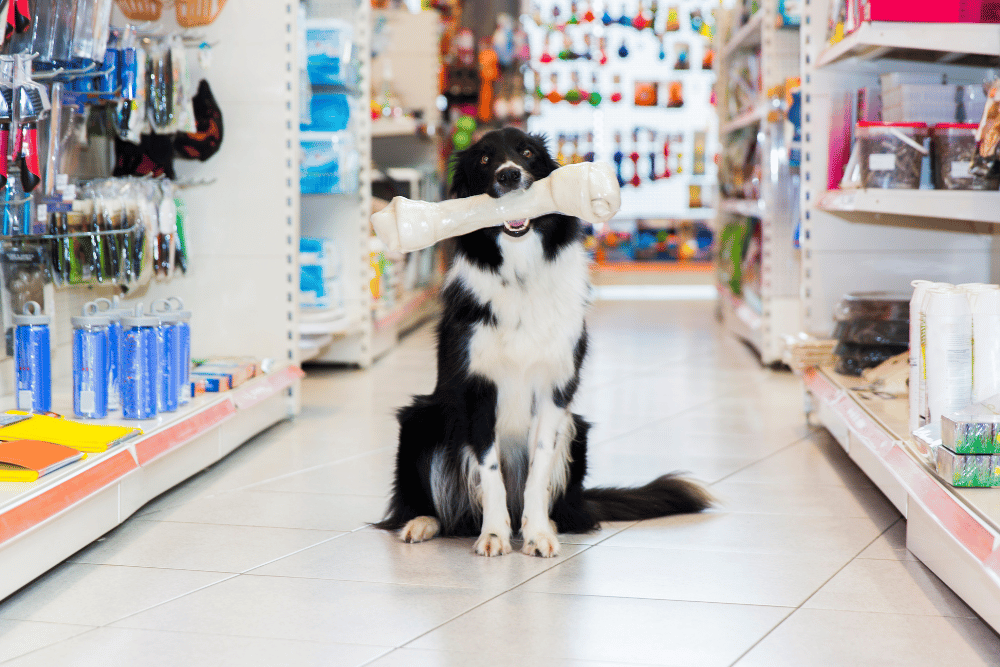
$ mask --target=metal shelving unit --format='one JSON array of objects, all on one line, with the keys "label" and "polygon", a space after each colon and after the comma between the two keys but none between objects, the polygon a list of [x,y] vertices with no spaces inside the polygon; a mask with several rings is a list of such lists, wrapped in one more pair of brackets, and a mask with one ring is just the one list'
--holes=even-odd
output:
[{"label": "metal shelving unit", "polygon": [[[762,178],[761,200],[721,199],[715,228],[721,230],[733,216],[746,216],[760,219],[762,226],[762,246],[761,289],[759,310],[737,295],[733,295],[728,286],[719,285],[722,322],[738,337],[750,343],[760,353],[763,364],[772,364],[781,361],[784,335],[800,331],[798,300],[799,274],[798,257],[792,246],[792,236],[795,228],[794,205],[779,193],[767,179]],[[778,27],[777,0],[765,0],[747,23],[735,31],[727,42],[718,47],[716,63],[718,99],[723,99],[731,60],[735,54],[750,49],[760,48],[762,91],[753,108],[730,120],[720,119],[720,143],[725,146],[731,133],[750,127],[758,127],[758,141],[764,145],[762,173],[767,174],[780,166],[774,160],[773,139],[782,131],[782,121],[769,122],[769,101],[764,93],[771,88],[784,84],[787,78],[797,76],[799,71],[799,34],[796,28]]]},{"label": "metal shelving unit", "polygon": [[[296,71],[296,2],[267,2],[249,12],[227,7],[214,23],[198,30],[199,39],[214,45],[213,62],[206,75],[224,116],[225,138],[218,153],[206,162],[177,161],[178,180],[206,184],[184,190],[190,258],[188,272],[166,281],[154,280],[126,295],[125,307],[178,294],[192,312],[192,349],[195,357],[243,355],[272,360],[275,370],[230,392],[200,396],[175,412],[162,414],[155,420],[129,423],[144,430],[140,437],[40,478],[36,483],[0,483],[0,595],[1,599],[118,525],[153,498],[228,454],[254,435],[299,411],[298,282],[299,218]],[[46,289],[46,309],[52,314],[54,410],[71,415],[71,318],[85,302],[116,291],[106,285]],[[0,362],[0,410],[13,408],[13,360]],[[268,68],[268,86],[247,86],[247,65],[250,61]],[[112,23],[124,24],[120,15]]]}]

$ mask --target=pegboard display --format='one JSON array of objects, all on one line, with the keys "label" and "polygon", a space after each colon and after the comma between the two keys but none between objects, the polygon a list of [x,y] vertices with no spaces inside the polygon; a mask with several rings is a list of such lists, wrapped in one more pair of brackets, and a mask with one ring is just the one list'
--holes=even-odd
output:
[{"label": "pegboard display", "polygon": [[715,200],[715,165],[717,120],[711,105],[714,78],[712,40],[715,3],[691,0],[666,3],[627,2],[623,4],[545,1],[534,4],[521,19],[530,46],[531,64],[526,74],[525,87],[534,94],[528,130],[548,135],[550,150],[565,162],[595,159],[615,164],[622,184],[622,208],[616,221],[644,219],[707,219]]}]

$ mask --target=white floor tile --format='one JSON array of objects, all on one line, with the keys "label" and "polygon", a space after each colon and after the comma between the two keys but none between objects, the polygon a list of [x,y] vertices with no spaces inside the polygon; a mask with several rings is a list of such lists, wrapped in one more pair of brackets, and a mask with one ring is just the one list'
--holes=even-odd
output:
[{"label": "white floor tile", "polygon": [[107,624],[166,601],[218,582],[231,575],[207,572],[75,563],[64,563],[41,577],[28,587],[0,602],[0,618],[96,626]]},{"label": "white floor tile", "polygon": [[383,516],[387,501],[386,497],[270,492],[262,492],[251,489],[228,492],[194,500],[179,506],[143,515],[144,520],[157,521],[333,531],[350,531],[380,520]]},{"label": "white floor tile", "polygon": [[975,617],[975,613],[970,609],[942,582],[921,563],[908,560],[882,560],[858,558],[847,565],[809,599],[803,607],[808,608],[937,616]]},{"label": "white floor tile", "polygon": [[874,542],[860,554],[857,558],[865,558],[889,560],[919,560],[906,547],[906,520],[900,519],[889,528]]},{"label": "white floor tile", "polygon": [[386,652],[388,648],[344,644],[295,641],[105,627],[31,653],[6,664],[15,667],[177,667],[181,665],[210,665],[214,667],[272,667],[287,665],[297,667],[357,667]]},{"label": "white floor tile", "polygon": [[71,557],[72,562],[236,573],[244,571],[342,534],[330,531],[288,529],[134,520],[125,523],[105,537]]},{"label": "white floor tile", "polygon": [[803,609],[797,611],[748,653],[735,667],[843,667],[847,666],[910,667],[940,667],[947,665],[966,667],[995,667],[1000,651],[1000,638],[977,619],[949,618],[925,616]]},{"label": "white floor tile", "polygon": [[750,483],[725,480],[712,486],[711,491],[718,499],[722,509],[734,512],[820,516],[868,517],[879,527],[886,528],[900,519],[899,513],[877,488],[868,486],[850,486],[785,483]]},{"label": "white floor tile", "polygon": [[[387,655],[376,660],[365,667],[467,667],[484,662],[482,654],[402,648],[393,651]],[[589,660],[575,660],[547,659],[544,664],[554,667],[617,667],[627,664],[620,661],[608,662],[597,662]],[[525,667],[525,656],[509,653],[497,653],[489,656],[487,661],[490,667]]]},{"label": "white floor tile", "polygon": [[842,567],[846,561],[812,556],[686,550],[612,547],[596,546],[539,575],[523,586],[523,590],[550,593],[675,600],[795,607],[803,602]]},{"label": "white floor tile", "polygon": [[758,553],[765,554],[792,554],[817,556],[845,561],[856,556],[881,533],[882,529],[866,517],[834,517],[708,512],[703,514],[678,516],[641,522],[613,536],[601,544],[610,547],[646,547]]},{"label": "white floor tile", "polygon": [[359,644],[375,646],[398,646],[467,611],[489,598],[489,594],[469,589],[243,575],[119,621],[115,627],[196,632],[236,636]]},{"label": "white floor tile", "polygon": [[[0,662],[10,660],[91,630],[88,626],[29,621],[7,620],[0,620]],[[58,663],[48,663],[54,665]]]},{"label": "white floor tile", "polygon": [[255,575],[389,583],[500,592],[508,590],[569,558],[585,547],[563,543],[560,557],[549,559],[526,556],[517,552],[498,558],[479,557],[473,553],[474,539],[439,538],[418,544],[403,544],[392,534],[374,529],[355,532],[300,552],[251,571]]},{"label": "white floor tile", "polygon": [[788,608],[571,595],[553,595],[541,593],[511,592],[487,603],[413,642],[412,648],[461,651],[486,656],[508,653],[534,658],[555,658],[688,667],[695,665],[709,667],[729,665],[790,612]]}]

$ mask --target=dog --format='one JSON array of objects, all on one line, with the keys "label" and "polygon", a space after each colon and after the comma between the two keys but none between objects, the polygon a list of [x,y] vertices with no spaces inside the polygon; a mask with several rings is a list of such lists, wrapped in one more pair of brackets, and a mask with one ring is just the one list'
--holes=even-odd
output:
[{"label": "dog", "polygon": [[[638,488],[585,488],[589,423],[571,411],[589,341],[584,319],[592,298],[581,221],[565,215],[551,214],[528,220],[515,220],[457,237],[453,262],[442,289],[443,313],[437,328],[437,381],[433,394],[414,397],[412,404],[398,411],[399,435],[394,484],[386,516],[376,527],[396,531],[404,542],[421,542],[437,536],[478,536],[473,550],[484,557],[511,553],[513,535],[521,532],[524,554],[551,557],[559,555],[558,533],[583,533],[595,530],[601,521],[635,520],[702,511],[712,504],[707,490],[673,472]],[[543,136],[530,135],[511,127],[490,132],[453,158],[452,197],[488,194],[496,199],[527,188],[559,167],[549,153]]]}]

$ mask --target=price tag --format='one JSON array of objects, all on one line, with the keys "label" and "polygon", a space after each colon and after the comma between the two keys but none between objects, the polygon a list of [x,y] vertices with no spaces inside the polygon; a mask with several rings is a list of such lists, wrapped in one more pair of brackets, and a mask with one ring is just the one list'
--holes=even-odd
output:
[{"label": "price tag", "polygon": [[58,174],[56,177],[56,183],[55,185],[57,190],[62,191],[69,186],[69,174]]},{"label": "price tag", "polygon": [[891,171],[895,169],[896,156],[892,153],[887,153],[885,154],[873,154],[869,155],[869,169],[872,171]]},{"label": "price tag", "polygon": [[972,177],[970,169],[971,165],[969,161],[965,160],[961,161],[952,161],[951,163],[950,174],[951,178],[966,179]]},{"label": "price tag", "polygon": [[47,204],[41,203],[36,206],[37,213],[36,217],[38,222],[47,222],[48,216],[48,208]]}]

